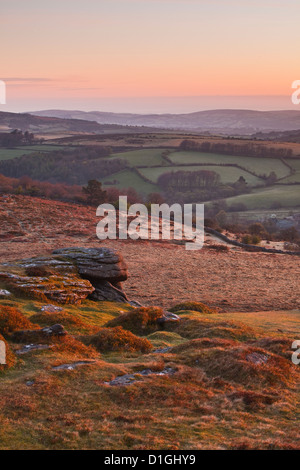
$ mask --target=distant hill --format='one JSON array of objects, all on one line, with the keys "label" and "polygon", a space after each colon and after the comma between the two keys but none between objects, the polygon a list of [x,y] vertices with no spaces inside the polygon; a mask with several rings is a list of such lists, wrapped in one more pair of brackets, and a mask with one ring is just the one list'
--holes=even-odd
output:
[{"label": "distant hill", "polygon": [[241,110],[217,110],[203,111],[187,114],[135,114],[100,112],[97,111],[93,112],[57,110],[46,110],[31,113],[37,116],[45,116],[68,119],[79,119],[89,121],[95,121],[100,124],[112,124],[136,126],[148,126],[158,128],[188,130],[196,132],[206,132],[235,135],[250,135],[259,132],[286,131],[300,129],[300,111],[263,111]]},{"label": "distant hill", "polygon": [[70,118],[62,116],[40,116],[27,113],[18,113],[0,112],[0,128],[3,132],[15,129],[19,129],[23,131],[29,131],[35,134],[71,134],[76,133],[101,134],[111,132],[129,132],[132,130],[121,125],[107,124],[102,124],[90,119]]},{"label": "distant hill", "polygon": [[300,143],[300,129],[298,130],[285,131],[281,132],[275,131],[267,133],[262,132],[254,134],[252,137],[257,139],[275,141],[289,142],[296,143]]}]

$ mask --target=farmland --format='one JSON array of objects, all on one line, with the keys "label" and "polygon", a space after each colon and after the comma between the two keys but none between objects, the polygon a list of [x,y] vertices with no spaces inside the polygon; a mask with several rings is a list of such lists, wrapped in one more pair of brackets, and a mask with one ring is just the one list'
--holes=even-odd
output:
[{"label": "farmland", "polygon": [[19,157],[23,155],[30,154],[36,152],[49,152],[63,149],[64,147],[57,145],[49,145],[45,144],[47,145],[35,145],[25,146],[13,148],[0,148],[0,160],[8,160],[13,159]]}]

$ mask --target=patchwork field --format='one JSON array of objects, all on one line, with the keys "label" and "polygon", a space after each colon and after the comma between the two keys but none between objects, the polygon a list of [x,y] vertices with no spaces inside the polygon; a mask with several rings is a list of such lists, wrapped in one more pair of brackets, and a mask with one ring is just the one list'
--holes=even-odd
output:
[{"label": "patchwork field", "polygon": [[[184,163],[194,165],[192,164],[208,163],[220,165],[227,164],[236,164],[259,175],[268,174],[273,170],[279,178],[289,175],[289,168],[279,159],[238,156],[232,156],[201,152],[175,152],[169,155],[170,160],[176,164],[180,164]],[[220,171],[226,170],[223,167]]]}]

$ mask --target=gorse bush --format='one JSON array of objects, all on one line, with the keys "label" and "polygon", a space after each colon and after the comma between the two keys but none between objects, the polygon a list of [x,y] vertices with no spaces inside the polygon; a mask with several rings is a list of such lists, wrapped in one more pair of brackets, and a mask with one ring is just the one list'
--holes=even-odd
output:
[{"label": "gorse bush", "polygon": [[38,327],[30,321],[19,311],[15,308],[7,306],[0,306],[0,333],[5,337],[11,333],[17,330],[23,329],[32,330]]}]

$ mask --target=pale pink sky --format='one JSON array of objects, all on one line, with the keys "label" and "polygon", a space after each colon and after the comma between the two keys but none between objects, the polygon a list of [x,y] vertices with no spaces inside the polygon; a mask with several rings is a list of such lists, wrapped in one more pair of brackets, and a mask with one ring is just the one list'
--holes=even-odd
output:
[{"label": "pale pink sky", "polygon": [[7,104],[0,109],[19,111],[52,108],[138,112],[183,112],[222,107],[239,107],[259,109],[293,109],[290,98],[292,81],[300,78],[299,55],[300,33],[300,0],[88,0],[53,0],[49,1],[31,0],[0,0],[1,79],[7,83]]}]

